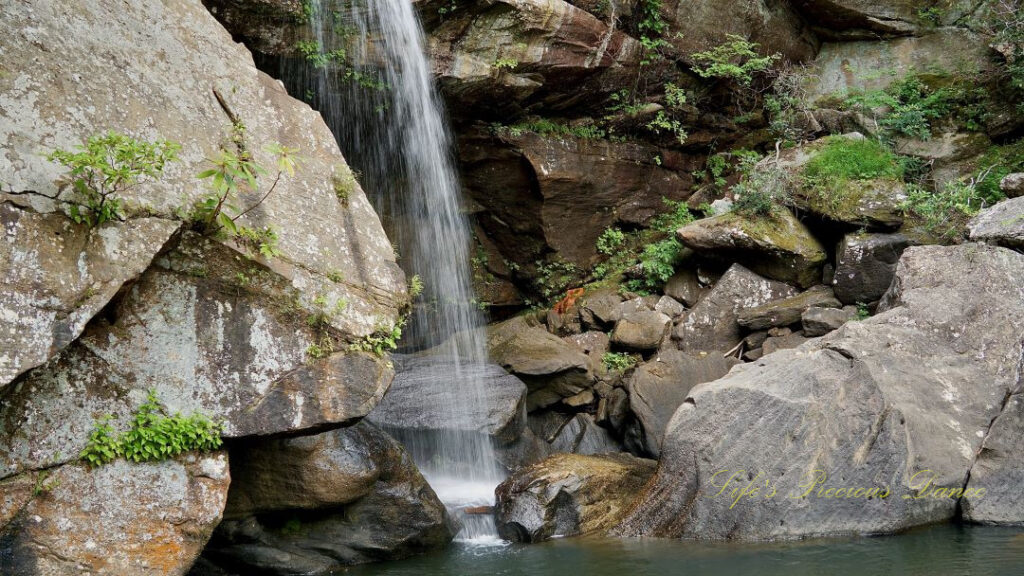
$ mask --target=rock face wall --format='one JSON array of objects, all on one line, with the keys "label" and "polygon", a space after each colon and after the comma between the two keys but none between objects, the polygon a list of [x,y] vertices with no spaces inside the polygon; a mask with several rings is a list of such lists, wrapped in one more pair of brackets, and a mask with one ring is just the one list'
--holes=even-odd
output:
[{"label": "rock face wall", "polygon": [[[115,431],[122,431],[151,390],[170,412],[201,413],[222,423],[225,438],[307,433],[350,424],[369,413],[389,387],[393,372],[386,358],[349,350],[348,344],[397,322],[408,299],[404,278],[377,217],[358,185],[345,180],[350,173],[333,137],[318,114],[288,95],[280,84],[255,68],[250,53],[229,35],[198,0],[120,2],[89,0],[70,9],[59,2],[13,2],[0,13],[0,26],[10,31],[0,42],[5,61],[0,70],[0,268],[5,276],[0,306],[0,573],[30,574],[185,574],[222,517],[230,475],[225,452],[142,465],[119,461],[91,470],[76,462],[97,420],[110,414]],[[44,158],[53,149],[68,149],[106,131],[126,133],[140,140],[167,139],[181,144],[181,152],[158,179],[143,181],[123,194],[125,219],[91,227],[74,223],[65,213],[64,168]],[[231,126],[244,126],[244,145],[265,167],[275,166],[267,145],[277,143],[297,149],[301,159],[295,175],[282,174],[271,195],[238,221],[255,229],[271,225],[279,237],[277,256],[254,255],[233,240],[195,233],[181,215],[210,191],[197,176],[222,147],[232,146]],[[242,208],[254,205],[271,184],[273,171],[258,190],[237,199]],[[380,456],[403,461],[397,452]]]},{"label": "rock face wall", "polygon": [[[964,490],[985,485],[993,491],[977,499],[989,510],[1018,500],[1001,489],[1014,473],[993,456],[1013,435],[1017,396],[1021,391],[1022,335],[1024,331],[1024,291],[1019,280],[1024,270],[1024,255],[1002,248],[968,245],[950,248],[914,247],[906,251],[876,317],[849,324],[830,334],[732,370],[725,378],[696,387],[668,425],[658,474],[617,531],[623,535],[756,539],[850,533],[889,533],[953,517]],[[982,472],[976,480],[971,471],[980,462]],[[991,512],[978,512],[979,518],[994,518]]]}]

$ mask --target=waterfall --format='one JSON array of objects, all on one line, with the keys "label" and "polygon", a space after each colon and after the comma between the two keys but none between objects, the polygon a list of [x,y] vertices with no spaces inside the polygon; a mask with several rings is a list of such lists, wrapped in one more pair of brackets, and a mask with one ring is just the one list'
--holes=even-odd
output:
[{"label": "waterfall", "polygon": [[[462,210],[459,184],[443,107],[426,55],[424,33],[410,0],[312,0],[308,12],[312,40],[299,45],[307,58],[281,60],[281,77],[293,94],[305,98],[322,113],[395,243],[403,269],[422,278],[425,289],[410,318],[403,341],[423,350],[447,341],[455,357],[446,392],[453,419],[479,402],[479,379],[473,366],[486,361],[481,316],[476,307],[471,283],[469,223]],[[493,505],[493,490],[502,477],[488,436],[451,431],[413,436],[399,432],[395,434],[406,445],[431,485],[464,526],[458,538],[473,541],[497,540],[491,516],[464,515],[464,508]]]}]

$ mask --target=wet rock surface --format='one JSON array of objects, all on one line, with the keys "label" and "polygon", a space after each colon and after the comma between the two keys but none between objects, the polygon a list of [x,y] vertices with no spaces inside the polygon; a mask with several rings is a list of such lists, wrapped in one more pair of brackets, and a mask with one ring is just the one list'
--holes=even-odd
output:
[{"label": "wet rock surface", "polygon": [[456,529],[444,508],[400,444],[371,424],[361,423],[355,426],[310,437],[274,441],[250,447],[238,447],[235,458],[245,463],[235,473],[235,482],[242,487],[231,492],[225,517],[203,555],[209,562],[231,572],[271,574],[330,574],[349,565],[403,557],[443,547],[453,538]]},{"label": "wet rock surface", "polygon": [[[459,363],[452,359],[438,356],[417,357],[407,356],[392,356],[397,375],[383,401],[369,415],[371,421],[386,428],[425,434],[445,430],[487,434],[500,443],[510,443],[520,436],[526,425],[526,387],[516,376],[509,374],[496,364],[475,365]],[[451,407],[457,403],[456,394],[465,389],[467,381],[478,385],[476,400],[467,406],[468,410],[454,415]]]},{"label": "wet rock surface", "polygon": [[656,465],[654,461],[641,459],[625,454],[608,454],[597,456],[558,454],[518,472],[497,488],[496,516],[499,532],[506,539],[522,542],[537,542],[558,536],[571,536],[605,530],[613,526],[635,499],[637,491],[653,473]]}]

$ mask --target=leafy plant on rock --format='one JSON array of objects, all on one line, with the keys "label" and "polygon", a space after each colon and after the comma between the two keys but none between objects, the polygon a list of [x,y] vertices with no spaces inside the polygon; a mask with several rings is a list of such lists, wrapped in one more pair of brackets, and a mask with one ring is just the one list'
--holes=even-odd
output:
[{"label": "leafy plant on rock", "polygon": [[635,366],[637,362],[637,358],[631,354],[620,352],[607,352],[602,357],[602,363],[606,369],[612,372],[623,372]]},{"label": "leafy plant on rock", "polygon": [[178,414],[169,414],[159,401],[154,390],[150,390],[145,401],[135,413],[130,428],[119,436],[115,436],[114,428],[109,424],[113,416],[106,416],[100,419],[91,433],[86,447],[80,454],[80,458],[93,469],[120,457],[135,462],[155,461],[171,458],[190,451],[208,452],[221,447],[221,425],[198,413],[187,417]]},{"label": "leafy plant on rock", "polygon": [[774,62],[782,57],[777,54],[762,56],[757,52],[759,45],[748,41],[740,36],[728,34],[726,42],[707,51],[694,53],[690,56],[694,62],[693,71],[702,78],[730,81],[742,86],[750,86],[755,74],[769,69]]},{"label": "leafy plant on rock", "polygon": [[607,228],[599,237],[596,243],[596,248],[599,253],[607,255],[612,255],[622,246],[625,241],[625,234],[617,228]]},{"label": "leafy plant on rock", "polygon": [[964,240],[967,222],[990,202],[982,196],[978,184],[985,180],[988,171],[984,170],[974,178],[953,180],[947,182],[937,190],[931,190],[922,186],[912,185],[907,187],[908,197],[902,207],[906,212],[919,218],[926,230],[943,240],[955,242]]},{"label": "leafy plant on rock", "polygon": [[[197,177],[208,182],[212,193],[199,201],[193,206],[189,216],[198,229],[206,233],[230,237],[249,250],[267,257],[273,257],[279,254],[276,246],[279,238],[272,227],[253,228],[242,225],[237,221],[260,205],[273,193],[284,175],[293,176],[300,162],[296,149],[274,143],[267,145],[264,150],[275,157],[277,172],[271,185],[261,195],[259,191],[259,178],[267,174],[267,170],[255,160],[244,144],[244,127],[236,124],[232,133],[236,150],[222,148],[216,156],[208,160],[212,167],[199,173]],[[236,205],[242,194],[260,194],[257,201],[243,209]]]},{"label": "leafy plant on rock", "polygon": [[181,148],[179,144],[164,140],[150,142],[138,140],[130,136],[111,131],[104,134],[92,136],[74,150],[55,150],[48,155],[47,159],[61,164],[69,169],[67,180],[74,193],[70,200],[60,200],[67,204],[69,216],[77,223],[94,227],[113,220],[123,220],[123,195],[146,178],[156,179],[160,177],[167,164],[176,160]]}]

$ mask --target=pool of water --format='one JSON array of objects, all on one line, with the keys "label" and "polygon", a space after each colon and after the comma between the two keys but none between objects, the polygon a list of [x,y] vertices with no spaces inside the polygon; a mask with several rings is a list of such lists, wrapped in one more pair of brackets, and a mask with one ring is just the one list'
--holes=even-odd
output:
[{"label": "pool of water", "polygon": [[717,543],[648,539],[575,538],[530,545],[481,546],[458,542],[444,552],[393,562],[351,568],[343,573],[356,575],[429,576],[501,575],[558,576],[631,576],[664,575],[854,576],[900,575],[905,576],[1001,576],[1024,575],[1024,529],[947,525],[941,525],[912,531],[898,536],[811,540],[779,543]]}]

